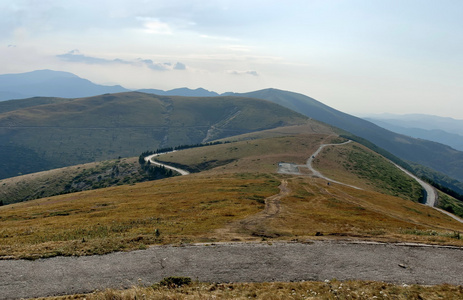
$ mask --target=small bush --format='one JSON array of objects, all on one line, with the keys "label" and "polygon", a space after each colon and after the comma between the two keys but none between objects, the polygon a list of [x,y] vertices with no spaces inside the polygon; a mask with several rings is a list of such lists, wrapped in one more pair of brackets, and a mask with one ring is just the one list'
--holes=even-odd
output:
[{"label": "small bush", "polygon": [[182,286],[191,284],[192,281],[190,277],[167,277],[158,283],[162,286],[166,286],[170,288],[174,288]]}]

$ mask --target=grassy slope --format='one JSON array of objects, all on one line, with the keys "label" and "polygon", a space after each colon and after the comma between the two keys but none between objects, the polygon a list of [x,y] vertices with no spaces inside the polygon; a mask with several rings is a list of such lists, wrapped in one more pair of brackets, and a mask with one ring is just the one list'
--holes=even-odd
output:
[{"label": "grassy slope", "polygon": [[[9,178],[0,180],[0,203],[8,204],[57,195],[67,193],[119,185],[145,181],[149,179],[147,173],[142,171],[138,162],[138,158],[125,158],[116,160],[91,163],[67,167]],[[284,136],[292,133],[305,132],[332,133],[331,129],[323,124],[316,124],[316,122],[307,123],[309,124],[283,127],[238,136],[231,138],[238,140],[243,139],[247,140],[265,137]],[[224,162],[218,161],[206,162],[203,166],[211,167]],[[186,167],[193,171],[198,171],[198,167],[193,165],[190,167]],[[156,174],[157,179],[163,178],[163,174]],[[254,152],[261,151],[261,148],[256,148]],[[203,150],[191,150],[194,152]]]},{"label": "grassy slope", "polygon": [[[164,155],[163,159],[199,166],[206,161],[221,161],[226,163],[197,174],[130,185],[58,196],[0,207],[0,256],[23,257],[34,257],[60,255],[81,255],[142,248],[150,244],[229,240],[261,240],[262,236],[277,239],[304,239],[349,237],[387,241],[409,241],[444,244],[463,245],[463,241],[455,238],[454,232],[463,232],[463,225],[433,209],[405,199],[414,196],[414,187],[402,187],[401,198],[377,192],[383,188],[376,178],[370,180],[362,174],[351,173],[352,182],[363,185],[366,190],[358,190],[340,185],[327,186],[325,180],[304,176],[276,175],[276,164],[281,161],[303,163],[317,148],[319,144],[339,140],[336,136],[320,134],[303,134],[301,135],[241,141],[234,143],[191,149]],[[261,219],[254,227],[242,227],[239,220],[250,218],[263,209],[263,199],[278,192],[277,186],[285,179],[292,192],[281,200],[281,211],[273,217]],[[348,152],[363,153],[366,149],[349,144],[339,147]],[[220,234],[222,228],[227,228],[234,234],[225,236]],[[162,233],[158,238],[154,232],[155,227]],[[345,173],[340,172],[339,179],[346,179]],[[322,160],[330,160],[328,155]]]},{"label": "grassy slope", "polygon": [[11,111],[18,110],[30,107],[49,104],[71,101],[72,100],[62,98],[44,97],[34,97],[32,98],[17,100],[0,101],[0,113],[3,113]]},{"label": "grassy slope", "polygon": [[[208,235],[211,231],[224,225],[230,220],[242,218],[250,214],[254,214],[262,209],[262,204],[253,199],[249,199],[249,194],[262,199],[275,193],[278,182],[266,175],[243,178],[237,174],[219,178],[199,174],[186,177],[178,177],[162,180],[58,196],[0,207],[0,256],[27,257],[37,257],[42,256],[100,254],[120,250],[143,248],[150,244],[161,243],[175,243],[197,241],[212,241]],[[155,234],[156,227],[161,234],[158,239]]]},{"label": "grassy slope", "polygon": [[[0,164],[0,178],[15,176],[22,173],[117,158],[134,156],[146,150],[182,144],[196,144],[208,139],[215,139],[279,126],[306,123],[307,119],[303,116],[267,101],[229,97],[203,98],[174,97],[150,95],[132,92],[93,97],[33,106],[28,107],[0,114],[0,144],[8,146],[1,149]],[[35,159],[24,160],[18,149],[23,153],[30,153]]]},{"label": "grassy slope", "polygon": [[67,193],[119,185],[126,184],[131,184],[148,180],[146,172],[141,169],[137,158],[125,158],[115,160],[79,165],[24,175],[0,180],[0,203],[7,204],[25,201]]},{"label": "grassy slope", "polygon": [[367,189],[369,188],[382,193],[400,197],[417,202],[421,202],[423,196],[422,189],[420,185],[388,161],[362,145],[352,143],[341,147],[333,146],[325,148],[323,152],[317,158],[314,162],[315,168],[319,170],[326,176],[332,179]]}]

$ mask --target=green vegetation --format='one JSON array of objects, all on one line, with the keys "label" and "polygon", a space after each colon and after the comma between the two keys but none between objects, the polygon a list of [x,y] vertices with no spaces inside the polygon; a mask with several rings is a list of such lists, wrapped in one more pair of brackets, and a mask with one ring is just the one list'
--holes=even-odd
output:
[{"label": "green vegetation", "polygon": [[141,166],[137,163],[135,158],[120,159],[87,164],[64,168],[0,180],[0,186],[2,190],[0,194],[0,201],[4,204],[9,204],[57,195],[121,185],[133,184],[149,180],[160,179],[173,176],[173,172],[162,167],[146,165]]},{"label": "green vegetation", "polygon": [[63,102],[72,101],[64,98],[44,97],[33,97],[31,98],[18,100],[0,101],[0,114],[3,113],[22,109],[30,107],[42,105],[53,104]]},{"label": "green vegetation", "polygon": [[438,207],[443,209],[462,218],[463,218],[463,201],[456,199],[453,197],[441,192],[439,192],[439,194]]},{"label": "green vegetation", "polygon": [[[351,143],[341,146],[326,147],[315,161],[315,165],[325,176],[344,182],[358,185],[361,187],[371,187],[380,192],[386,194],[417,202],[421,202],[424,196],[421,187],[415,180],[411,178],[388,161],[374,152],[360,145]],[[351,176],[355,174],[357,178]]]},{"label": "green vegetation", "polygon": [[442,173],[433,170],[424,166],[412,163],[411,165],[415,174],[420,177],[425,181],[426,181],[438,189],[445,191],[448,194],[463,201],[463,183],[449,177]]},{"label": "green vegetation", "polygon": [[413,229],[404,229],[403,232],[405,234],[415,235],[424,236],[440,236],[449,237],[457,239],[461,239],[461,235],[458,231],[452,232],[440,232],[433,230],[420,230],[415,228]]},{"label": "green vegetation", "polygon": [[[46,104],[31,106],[26,105],[21,109],[0,113],[0,144],[9,146],[1,150],[0,163],[0,178],[16,176],[20,173],[38,171],[72,165],[138,155],[147,149],[154,149],[186,144],[195,144],[240,134],[283,126],[308,123],[307,118],[290,110],[269,102],[262,100],[233,97],[198,98],[160,96],[134,92],[111,94]],[[31,152],[26,161],[20,153]],[[16,100],[20,106],[22,100]],[[18,152],[18,147],[24,150]]]},{"label": "green vegetation", "polygon": [[177,277],[173,276],[175,277],[167,277],[165,278],[161,281],[159,283],[160,286],[164,286],[168,288],[177,288],[185,285],[189,285],[193,282],[192,281],[190,277]]}]

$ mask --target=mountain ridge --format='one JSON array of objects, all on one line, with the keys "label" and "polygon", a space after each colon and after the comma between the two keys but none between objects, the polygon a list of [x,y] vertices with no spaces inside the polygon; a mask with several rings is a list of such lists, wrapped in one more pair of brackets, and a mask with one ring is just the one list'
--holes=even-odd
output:
[{"label": "mountain ridge", "polygon": [[463,153],[448,146],[438,143],[430,141],[418,139],[392,132],[363,119],[344,113],[328,106],[310,97],[297,93],[274,89],[265,89],[263,90],[246,93],[233,93],[230,95],[255,98],[268,100],[299,112],[309,117],[342,129],[367,140],[388,151],[401,159],[414,162],[431,168],[463,182]]},{"label": "mountain ridge", "polygon": [[[9,111],[0,113],[0,143],[9,146],[0,148],[5,152],[0,158],[0,178],[10,177],[21,173],[44,170],[41,168],[31,169],[32,165],[44,162],[53,168],[76,164],[137,155],[145,150],[174,146],[199,143],[230,136],[288,125],[304,124],[309,122],[306,117],[288,109],[265,100],[227,97],[205,98],[191,97],[162,96],[135,92],[116,93],[92,97],[69,99],[52,98],[47,104],[47,98],[36,98],[45,104],[33,105],[35,99],[12,100],[5,103],[11,105],[27,102],[24,108],[16,109],[9,107]],[[37,157],[35,160],[25,161],[18,155],[25,152]],[[12,164],[16,165],[16,172],[12,172]]]},{"label": "mountain ridge", "polygon": [[93,96],[98,94],[124,92],[128,90],[118,85],[114,86],[106,86],[95,84],[88,80],[79,77],[73,73],[49,70],[38,70],[30,72],[14,74],[6,74],[0,75],[0,100],[12,100],[11,97],[17,97],[22,96],[22,98],[37,97],[53,97],[72,98]]},{"label": "mountain ridge", "polygon": [[[308,117],[323,122],[350,132],[355,135],[370,141],[380,147],[385,149],[401,159],[424,165],[449,176],[457,179],[463,182],[463,153],[448,146],[395,133],[374,124],[368,121],[355,117],[332,108],[310,97],[300,94],[271,88],[247,93],[225,93],[221,95],[229,96],[248,97],[267,100],[278,104],[303,114]],[[208,97],[213,96],[218,93],[208,91],[201,88],[194,90],[186,88],[181,88],[168,91],[150,89],[146,90],[155,93],[185,94],[194,95],[197,97]],[[54,71],[46,71],[52,74],[58,74],[68,78],[73,78],[78,77],[70,73],[62,73]],[[2,111],[1,104],[0,106],[0,112]]]}]

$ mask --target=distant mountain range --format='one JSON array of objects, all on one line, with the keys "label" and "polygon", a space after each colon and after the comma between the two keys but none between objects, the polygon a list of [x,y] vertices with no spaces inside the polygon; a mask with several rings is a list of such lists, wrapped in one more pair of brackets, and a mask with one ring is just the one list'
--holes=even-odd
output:
[{"label": "distant mountain range", "polygon": [[417,138],[433,141],[448,145],[459,151],[463,151],[463,120],[459,120],[429,115],[414,114],[400,115],[389,115],[377,115],[369,117],[364,117],[365,120],[369,121],[389,130],[402,134]]},{"label": "distant mountain range", "polygon": [[5,100],[26,98],[39,96],[44,97],[57,97],[70,98],[85,97],[108,93],[115,93],[127,91],[128,90],[120,86],[105,86],[95,84],[88,80],[79,77],[71,73],[58,71],[46,70],[37,70],[32,72],[16,74],[8,74],[0,75],[0,100]]},{"label": "distant mountain range", "polygon": [[[0,101],[16,99],[21,99],[33,97],[53,97],[72,98],[87,97],[111,93],[127,92],[132,90],[130,90],[118,85],[112,86],[99,85],[68,72],[48,70],[38,70],[33,72],[0,75]],[[195,89],[181,88],[166,91],[155,89],[142,89],[137,91],[147,93],[161,95],[199,97],[211,97],[218,96],[218,93],[208,91],[202,88]]]},{"label": "distant mountain range", "polygon": [[193,89],[185,88],[176,88],[178,89],[174,89],[166,91],[155,89],[140,89],[136,91],[141,92],[152,94],[162,95],[175,96],[199,97],[212,97],[219,96],[219,94],[215,92],[206,90],[202,88]]},{"label": "distant mountain range", "polygon": [[363,118],[372,121],[379,121],[391,124],[394,124],[399,127],[408,128],[418,128],[428,130],[440,130],[456,134],[463,136],[463,120],[456,119],[448,117],[443,117],[431,115],[419,114],[402,114],[404,115],[386,113],[388,114],[379,114],[369,115]]},{"label": "distant mountain range", "polygon": [[[232,98],[241,97],[263,99],[280,105],[311,118],[339,128],[369,141],[379,147],[408,162],[422,165],[463,182],[463,153],[443,144],[395,133],[366,120],[343,113],[305,95],[274,89],[267,89],[243,94],[227,93],[222,95],[202,89],[193,90],[184,88],[167,91],[149,89],[139,90],[146,93],[172,97],[171,95],[196,97],[200,98],[211,97],[227,102],[225,95]],[[103,86],[94,84],[71,73],[43,70],[20,74],[0,75],[0,90],[5,94],[21,94],[30,96],[79,97],[112,93],[92,100],[85,100],[84,111],[97,103],[111,103],[112,99],[119,99],[117,103],[122,104],[122,98],[129,102],[131,98],[146,98],[146,94],[138,93],[128,93],[123,96],[115,93],[128,90],[119,86]],[[44,121],[37,119],[37,124],[30,120],[20,119],[25,115],[8,115],[12,110],[25,109],[32,104],[36,112],[48,107],[65,111],[69,110],[69,116],[59,115],[66,122],[70,116],[78,116],[76,109],[80,104],[74,100],[58,98],[35,98],[31,99],[0,102],[0,114],[3,128],[9,128],[8,134],[0,141],[12,147],[11,139],[22,135],[12,129],[11,126],[28,124],[36,126]],[[222,110],[211,110],[201,102],[197,102],[196,115],[187,117],[186,111],[182,114],[188,122],[178,121],[172,122],[165,118],[175,106],[168,103],[176,103],[166,98],[166,102],[158,108],[165,112],[158,117],[168,123],[155,125],[163,127],[164,132],[178,132],[172,136],[164,134],[159,142],[158,132],[150,134],[156,139],[151,148],[159,146],[200,142],[206,138],[207,131],[180,133],[182,126],[193,126],[211,113],[217,114]],[[92,118],[98,118],[102,121],[107,120],[114,123],[94,126],[106,130],[116,127],[128,120],[127,109],[114,111],[111,106],[104,106],[105,110],[98,111],[98,115],[79,115],[86,118],[87,125],[95,122]],[[110,158],[105,151],[98,154],[98,149],[87,158],[82,147],[81,158],[75,161],[82,162]],[[101,143],[107,143],[112,146],[113,155],[131,156],[133,152],[122,151],[109,142],[111,134],[107,133],[103,139],[95,139]],[[137,105],[137,115],[143,112],[140,101]],[[113,139],[131,135],[113,134]],[[268,125],[276,126],[279,121],[275,123],[266,121]],[[253,112],[260,115],[261,110],[256,108]],[[75,120],[78,128],[83,120]],[[228,135],[239,132],[232,129]],[[212,122],[200,126],[213,126]],[[463,193],[463,184],[458,190]],[[262,124],[254,129],[266,127]],[[17,153],[24,153],[21,147]],[[38,151],[40,155],[49,153]],[[141,134],[140,139],[148,138]],[[191,140],[192,134],[198,136]],[[15,149],[10,149],[9,153],[13,153]],[[26,115],[32,113],[30,108]],[[138,124],[140,120],[133,120]],[[242,124],[249,124],[249,120]],[[44,115],[49,113],[43,110]]]}]

